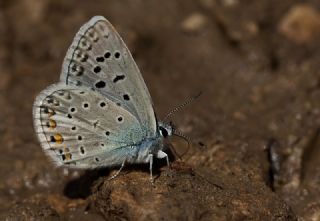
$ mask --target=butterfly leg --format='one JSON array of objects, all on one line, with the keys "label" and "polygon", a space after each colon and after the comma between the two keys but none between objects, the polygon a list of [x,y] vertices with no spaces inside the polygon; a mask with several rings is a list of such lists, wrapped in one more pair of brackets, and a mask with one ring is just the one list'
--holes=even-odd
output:
[{"label": "butterfly leg", "polygon": [[167,154],[164,152],[160,150],[157,152],[157,156],[155,156],[159,159],[167,158],[166,159],[168,168],[169,167],[170,168],[169,158]]},{"label": "butterfly leg", "polygon": [[121,165],[120,169],[112,176],[108,179],[111,180],[117,177],[123,168],[125,164],[126,160],[125,159]]},{"label": "butterfly leg", "polygon": [[164,152],[160,150],[157,152],[157,158],[160,159],[166,158],[168,169],[166,172],[169,176],[172,176],[172,172],[170,166],[169,158],[167,154]]},{"label": "butterfly leg", "polygon": [[149,164],[150,174],[150,180],[152,184],[154,182],[153,177],[152,171],[153,167],[153,154],[149,154],[148,156],[149,160]]}]

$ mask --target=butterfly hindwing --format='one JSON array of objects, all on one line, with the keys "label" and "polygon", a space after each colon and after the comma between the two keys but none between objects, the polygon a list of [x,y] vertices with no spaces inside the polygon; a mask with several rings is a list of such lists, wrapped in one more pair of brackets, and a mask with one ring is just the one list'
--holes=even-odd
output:
[{"label": "butterfly hindwing", "polygon": [[118,34],[110,23],[103,16],[94,16],[88,23],[84,24],[76,35],[65,57],[61,77],[61,81],[68,85],[83,86],[96,91],[124,108],[135,116],[139,122],[146,137],[153,137],[156,133],[156,121],[151,98],[140,72],[128,49]]},{"label": "butterfly hindwing", "polygon": [[[138,143],[143,139],[145,135],[138,121],[135,116],[106,97],[84,87],[65,85],[62,83],[50,86],[39,94],[34,104],[33,112],[34,118],[34,126],[40,142],[44,150],[52,159],[58,165],[66,165],[81,168],[89,168],[121,164],[124,159],[125,155],[113,154],[116,151],[127,148],[130,149],[130,145]],[[110,162],[106,162],[107,159],[102,159],[101,155],[107,155]]]}]

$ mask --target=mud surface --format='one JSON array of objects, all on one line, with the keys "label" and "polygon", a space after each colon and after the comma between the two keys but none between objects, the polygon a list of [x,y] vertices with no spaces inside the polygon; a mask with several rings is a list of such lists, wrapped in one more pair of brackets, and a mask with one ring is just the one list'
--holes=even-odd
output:
[{"label": "mud surface", "polygon": [[[24,0],[4,1],[0,1],[0,142],[0,220],[214,220],[320,220],[320,70],[320,2],[315,0],[302,1],[250,0],[230,0],[164,1],[148,0],[100,1]],[[108,177],[115,172],[111,169],[84,171],[55,169],[43,153],[36,139],[32,125],[32,106],[35,96],[48,85],[58,81],[63,58],[74,35],[82,24],[97,14],[105,16],[116,28],[130,49],[141,71],[152,96],[157,114],[160,119],[174,106],[200,91],[204,94],[192,104],[174,117],[174,121],[182,132],[206,144],[206,147],[193,146],[181,160],[171,157],[172,166],[170,171],[162,161],[156,161],[155,171],[156,177],[154,185],[149,182],[148,165],[128,166],[117,179],[109,181]],[[184,152],[186,148],[184,141],[174,138],[172,142],[178,152]]]}]

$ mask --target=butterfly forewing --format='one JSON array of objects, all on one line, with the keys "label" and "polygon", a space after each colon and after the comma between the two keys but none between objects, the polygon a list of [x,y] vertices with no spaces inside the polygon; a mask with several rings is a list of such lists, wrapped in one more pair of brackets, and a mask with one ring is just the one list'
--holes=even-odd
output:
[{"label": "butterfly forewing", "polygon": [[[66,165],[86,168],[90,167],[107,166],[121,164],[124,159],[116,155],[112,155],[113,151],[120,148],[130,148],[131,145],[141,142],[145,135],[137,118],[129,112],[101,94],[95,92],[84,87],[71,86],[60,83],[56,85],[51,86],[40,93],[35,102],[33,112],[35,129],[42,146],[45,151],[53,160],[58,165]],[[102,155],[108,155],[112,162],[107,162],[107,165],[101,158]]]},{"label": "butterfly forewing", "polygon": [[84,86],[96,91],[115,103],[121,106],[135,116],[139,122],[142,128],[145,137],[153,137],[156,133],[156,121],[150,95],[138,68],[125,44],[113,27],[104,17],[98,16],[92,18],[89,22],[83,25],[75,37],[71,46],[68,51],[64,61],[61,77],[61,81],[65,82],[65,84],[79,86]]}]

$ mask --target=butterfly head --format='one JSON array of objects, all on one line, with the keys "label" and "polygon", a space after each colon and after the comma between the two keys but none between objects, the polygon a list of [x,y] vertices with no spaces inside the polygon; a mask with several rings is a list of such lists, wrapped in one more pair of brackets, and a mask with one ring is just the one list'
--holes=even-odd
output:
[{"label": "butterfly head", "polygon": [[163,122],[159,122],[158,126],[158,130],[161,136],[165,138],[169,136],[172,136],[173,135],[174,127],[172,123],[171,122],[169,123]]}]

